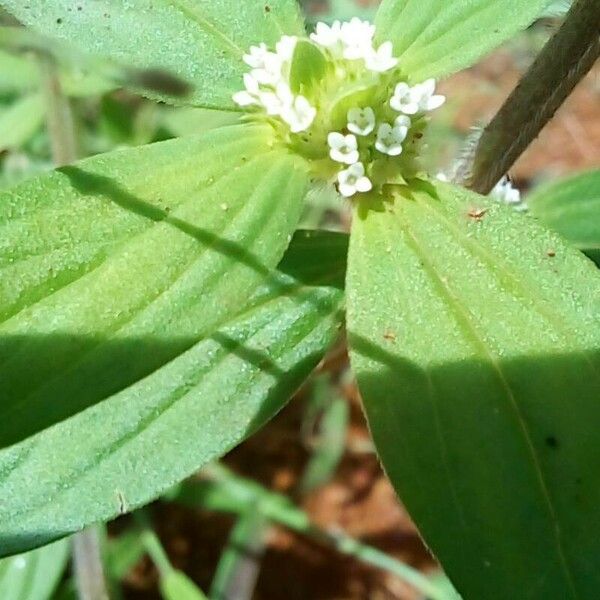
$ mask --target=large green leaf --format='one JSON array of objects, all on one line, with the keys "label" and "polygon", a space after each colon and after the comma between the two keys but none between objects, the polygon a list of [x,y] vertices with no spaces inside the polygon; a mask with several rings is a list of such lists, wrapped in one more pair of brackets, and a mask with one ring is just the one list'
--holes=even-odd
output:
[{"label": "large green leaf", "polygon": [[376,18],[377,36],[380,41],[389,40],[393,42],[395,55],[400,57],[400,63],[407,75],[414,81],[421,81],[431,77],[445,76],[473,64],[481,57],[532,23],[539,16],[551,0],[383,0]]},{"label": "large green leaf", "polygon": [[0,561],[0,599],[5,600],[50,600],[61,577],[65,568],[69,554],[69,544],[67,540],[62,540],[51,545],[27,553],[4,559]]},{"label": "large green leaf", "polygon": [[558,232],[577,247],[600,264],[600,169],[584,173],[537,188],[526,200],[533,214],[541,220],[544,224]]},{"label": "large green leaf", "polygon": [[423,184],[419,190],[398,195],[393,203],[356,213],[351,236],[347,284],[349,337],[353,364],[377,448],[388,474],[425,538],[465,600],[520,598],[554,600],[599,596],[600,506],[600,275],[592,263],[529,217],[467,191],[444,184]]},{"label": "large green leaf", "polygon": [[307,179],[304,163],[273,143],[269,126],[239,125],[215,130],[203,136],[194,136],[92,158],[33,180],[0,195],[0,446],[13,443],[124,389],[191,347],[216,325],[239,311],[260,281],[279,260],[298,221]]},{"label": "large green leaf", "polygon": [[[98,0],[75,3],[71,0],[0,0],[0,4],[25,24],[48,36],[67,41],[90,55],[109,58],[127,67],[155,70],[160,69],[176,77],[192,89],[185,91],[183,86],[175,85],[174,93],[169,93],[168,80],[159,77],[166,85],[163,93],[154,96],[167,101],[216,108],[234,108],[231,95],[243,87],[242,74],[246,68],[241,58],[251,45],[263,42],[273,44],[284,34],[303,34],[303,24],[295,0],[162,0]],[[130,83],[147,89],[147,81],[136,76]]]},{"label": "large green leaf", "polygon": [[[152,499],[208,461],[223,454],[264,423],[287,401],[296,387],[304,380],[336,337],[341,326],[341,292],[335,285],[346,256],[325,260],[321,271],[301,270],[305,254],[290,254],[284,262],[296,277],[277,272],[266,278],[242,313],[227,320],[163,368],[112,397],[0,453],[0,554],[9,554],[44,543],[96,521],[109,519]],[[159,331],[152,338],[124,338],[112,347],[114,354],[160,352],[166,341]]]}]

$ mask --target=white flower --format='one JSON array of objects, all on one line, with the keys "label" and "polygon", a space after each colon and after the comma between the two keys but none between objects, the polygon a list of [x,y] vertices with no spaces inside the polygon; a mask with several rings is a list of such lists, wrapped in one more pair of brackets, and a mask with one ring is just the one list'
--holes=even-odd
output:
[{"label": "white flower", "polygon": [[514,187],[508,177],[505,177],[499,181],[490,193],[495,199],[508,204],[516,204],[521,202],[520,191]]},{"label": "white flower", "polygon": [[390,105],[394,110],[411,115],[416,114],[419,110],[419,104],[418,99],[410,86],[404,82],[400,82],[396,87],[393,96],[390,101]]},{"label": "white flower", "polygon": [[360,162],[356,162],[347,169],[342,171],[338,174],[338,185],[340,193],[345,197],[349,197],[358,192],[369,192],[372,188],[372,184],[369,178],[365,176],[365,170],[364,165]]},{"label": "white flower", "polygon": [[366,55],[365,60],[366,68],[374,72],[385,72],[395,67],[398,63],[398,59],[393,56],[393,47],[392,43],[388,41],[383,43],[377,50],[373,49],[371,53]]},{"label": "white flower", "polygon": [[312,124],[316,116],[317,111],[304,96],[299,95],[293,98],[292,103],[285,106],[281,113],[282,119],[289,125],[292,132],[297,133],[307,130]]},{"label": "white flower", "polygon": [[359,156],[357,138],[352,134],[344,136],[343,134],[336,132],[329,133],[327,141],[330,148],[330,156],[334,161],[350,165],[357,162],[359,160]]},{"label": "white flower", "polygon": [[445,96],[435,94],[435,90],[436,84],[435,79],[431,78],[420,84],[413,87],[413,90],[417,89],[417,93],[420,97],[419,101],[420,109],[423,111],[432,111],[442,106],[445,102]]},{"label": "white flower", "polygon": [[344,46],[343,57],[350,60],[363,59],[370,55],[374,52],[372,42],[375,31],[375,27],[367,21],[362,21],[355,16],[350,22],[343,23],[341,27],[341,39]]},{"label": "white flower", "polygon": [[264,43],[262,43],[258,46],[252,46],[250,49],[250,53],[243,56],[243,61],[249,66],[253,68],[263,68],[264,62],[266,55],[271,54]]},{"label": "white flower", "polygon": [[321,46],[330,50],[335,55],[341,55],[342,50],[341,25],[340,21],[336,20],[331,26],[321,22],[317,23],[316,28],[316,32],[310,35],[311,40]]},{"label": "white flower", "polygon": [[261,100],[259,99],[260,91],[258,81],[247,72],[244,76],[245,91],[240,91],[233,95],[233,101],[240,106],[261,105]]},{"label": "white flower", "polygon": [[393,96],[390,101],[390,106],[395,110],[410,115],[433,110],[440,107],[445,101],[444,95],[434,95],[435,89],[435,79],[431,79],[411,87],[406,83],[402,82],[397,85]]},{"label": "white flower", "polygon": [[259,94],[259,98],[261,103],[264,107],[269,115],[274,116],[282,115],[284,110],[293,103],[294,97],[287,83],[282,81],[277,84],[274,92],[272,91],[261,91]]},{"label": "white flower", "polygon": [[297,36],[288,36],[284,35],[276,45],[276,52],[281,61],[284,62],[290,61],[292,59],[295,48],[297,41]]},{"label": "white flower", "polygon": [[394,126],[397,127],[404,127],[408,130],[411,126],[412,123],[411,118],[405,115],[400,115],[395,119]]},{"label": "white flower", "polygon": [[402,142],[406,139],[408,128],[402,125],[393,126],[388,123],[382,123],[379,127],[377,134],[376,149],[380,152],[392,156],[399,156],[402,152]]},{"label": "white flower", "polygon": [[362,136],[367,136],[374,130],[376,121],[375,114],[371,107],[362,108],[356,107],[350,109],[347,114],[348,124],[348,130],[357,135]]}]

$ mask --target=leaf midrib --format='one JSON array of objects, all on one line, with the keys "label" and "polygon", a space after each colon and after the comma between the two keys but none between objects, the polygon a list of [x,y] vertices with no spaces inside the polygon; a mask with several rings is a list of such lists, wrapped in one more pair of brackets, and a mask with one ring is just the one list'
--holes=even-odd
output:
[{"label": "leaf midrib", "polygon": [[481,358],[490,364],[496,373],[507,400],[508,405],[512,411],[527,447],[535,475],[551,521],[556,549],[556,554],[564,574],[565,579],[574,599],[579,598],[563,546],[562,536],[557,515],[530,432],[509,382],[504,373],[498,356],[486,343],[477,326],[444,277],[440,274],[410,226],[409,219],[398,219],[399,224],[407,236],[407,241],[438,289],[440,298],[450,309],[454,313],[458,324],[463,323],[461,330],[465,339],[469,338],[474,347],[479,349]]}]

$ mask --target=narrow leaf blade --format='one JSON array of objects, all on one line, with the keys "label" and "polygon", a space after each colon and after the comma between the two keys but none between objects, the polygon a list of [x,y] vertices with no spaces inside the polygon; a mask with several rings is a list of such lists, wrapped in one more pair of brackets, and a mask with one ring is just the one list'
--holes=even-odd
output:
[{"label": "narrow leaf blade", "polygon": [[600,550],[600,525],[595,513],[600,496],[600,478],[596,466],[600,457],[600,434],[598,429],[600,386],[600,277],[593,264],[530,218],[457,187],[436,184],[397,198],[392,206],[356,215],[351,236],[348,284],[348,323],[352,360],[376,445],[389,476],[428,543],[464,598],[503,599],[517,595],[534,599],[593,597],[597,588],[596,559]]},{"label": "narrow leaf blade", "polygon": [[69,544],[66,539],[27,553],[4,559],[0,561],[0,597],[4,600],[50,600],[59,582],[66,567],[69,554]]}]

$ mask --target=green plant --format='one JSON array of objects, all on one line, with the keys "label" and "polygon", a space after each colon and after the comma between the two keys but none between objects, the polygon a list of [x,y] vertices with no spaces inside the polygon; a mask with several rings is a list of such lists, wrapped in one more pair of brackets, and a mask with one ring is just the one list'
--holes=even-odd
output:
[{"label": "green plant", "polygon": [[[337,339],[345,313],[352,361],[378,452],[389,476],[436,556],[464,598],[593,598],[597,596],[596,563],[600,542],[596,512],[600,481],[596,468],[600,437],[596,423],[600,385],[599,274],[591,262],[528,215],[422,172],[421,144],[427,137],[427,112],[442,105],[432,80],[467,66],[532,21],[549,3],[544,0],[384,1],[375,18],[377,53],[371,51],[372,28],[363,23],[334,26],[309,39],[294,1],[199,2],[189,0],[74,3],[63,0],[2,0],[1,4],[24,23],[79,50],[82,62],[97,61],[104,77],[165,102],[233,113],[236,123],[199,134],[86,159],[24,183],[0,195],[0,379],[2,383],[0,434],[0,551],[5,555],[27,550],[143,505],[250,435],[282,406]],[[351,235],[295,231],[308,189],[335,181],[354,212]]]}]

